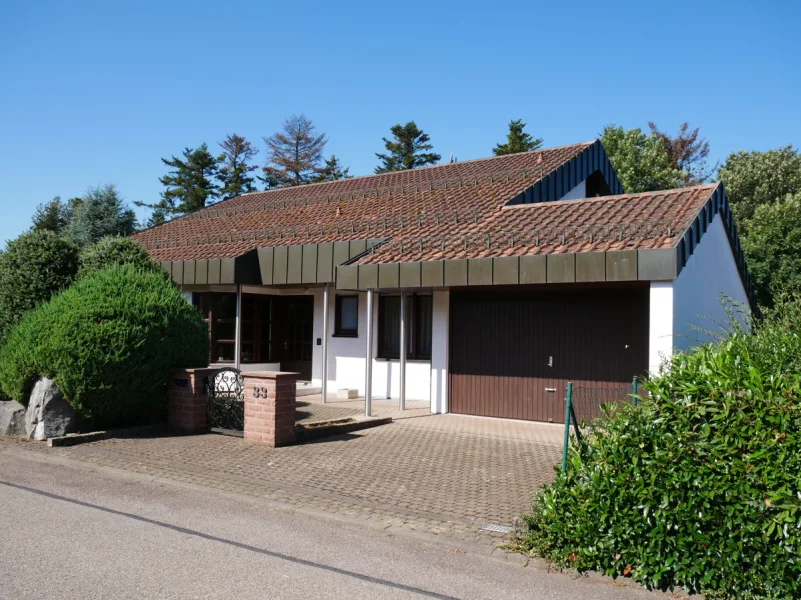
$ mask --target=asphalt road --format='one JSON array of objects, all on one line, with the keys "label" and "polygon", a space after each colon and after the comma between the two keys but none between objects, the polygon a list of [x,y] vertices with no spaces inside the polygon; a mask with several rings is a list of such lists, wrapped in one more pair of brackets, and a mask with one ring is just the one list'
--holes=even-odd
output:
[{"label": "asphalt road", "polygon": [[97,469],[61,460],[8,451],[0,453],[0,599],[176,598],[281,599],[346,598],[350,600],[381,598],[570,599],[625,599],[665,597],[605,580],[578,578],[488,557],[355,526],[276,511],[249,500],[152,480],[140,476]]}]

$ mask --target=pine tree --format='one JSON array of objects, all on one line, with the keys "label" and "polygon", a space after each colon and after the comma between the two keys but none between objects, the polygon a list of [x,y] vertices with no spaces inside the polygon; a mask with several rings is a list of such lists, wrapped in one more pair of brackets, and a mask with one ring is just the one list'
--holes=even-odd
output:
[{"label": "pine tree", "polygon": [[375,173],[381,173],[411,169],[437,163],[441,159],[441,155],[429,151],[434,147],[430,143],[430,136],[417,127],[413,120],[404,125],[398,124],[390,128],[394,140],[382,139],[389,154],[375,153],[382,163],[375,169]]},{"label": "pine tree", "polygon": [[61,234],[69,223],[71,216],[71,211],[69,205],[61,201],[60,196],[56,196],[52,201],[38,205],[32,218],[32,230],[37,231],[46,230]]},{"label": "pine tree", "polygon": [[336,181],[353,177],[349,173],[349,168],[344,168],[339,160],[335,155],[331,155],[331,157],[325,160],[325,165],[317,170],[317,174],[314,180],[314,183]]},{"label": "pine tree", "polygon": [[218,172],[218,159],[211,155],[205,142],[198,149],[185,148],[182,159],[173,156],[169,159],[161,158],[162,162],[174,170],[159,179],[166,189],[161,193],[161,200],[154,204],[148,204],[141,202],[134,202],[138,206],[144,206],[161,212],[163,218],[195,212],[214,202],[219,196],[219,187],[213,181]]},{"label": "pine tree", "polygon": [[323,159],[323,151],[327,141],[326,134],[314,135],[315,125],[303,114],[292,116],[285,120],[281,131],[268,138],[264,138],[268,153],[267,165],[263,169],[263,175],[260,179],[270,187],[296,186],[305,184],[313,181]]},{"label": "pine tree", "polygon": [[498,156],[532,151],[540,148],[543,142],[543,138],[534,138],[528,133],[523,131],[526,125],[522,119],[512,120],[509,124],[509,131],[507,135],[507,142],[503,144],[498,144],[493,150],[494,155]]},{"label": "pine tree", "polygon": [[243,137],[234,133],[227,136],[225,140],[219,144],[223,148],[223,153],[218,159],[220,164],[217,176],[220,186],[220,195],[222,199],[227,199],[241,194],[255,191],[254,177],[249,174],[259,167],[248,164],[259,151]]},{"label": "pine tree", "polygon": [[106,236],[130,236],[136,231],[137,225],[135,214],[129,207],[125,205],[115,186],[109,184],[89,189],[80,202],[74,203],[74,210],[72,218],[66,229],[67,236],[79,247],[84,247],[94,243]]}]

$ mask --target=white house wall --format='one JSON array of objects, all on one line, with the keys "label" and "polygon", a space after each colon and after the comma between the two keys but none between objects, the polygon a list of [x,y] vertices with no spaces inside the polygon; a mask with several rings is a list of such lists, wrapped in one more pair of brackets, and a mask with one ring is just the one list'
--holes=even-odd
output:
[{"label": "white house wall", "polygon": [[[367,320],[366,293],[359,293],[358,337],[334,337],[336,292],[332,288],[330,292],[329,311],[328,384],[329,393],[335,393],[337,389],[347,388],[357,389],[360,396],[365,394],[365,382],[366,326]],[[373,380],[372,391],[374,399],[399,398],[399,382],[400,370],[399,361],[373,358]],[[431,392],[431,361],[407,360],[406,383],[406,399],[429,401]],[[313,356],[312,373],[313,382],[320,386],[322,375],[322,347],[316,343],[322,336],[323,289],[315,289],[315,310],[313,333],[315,343]],[[374,295],[374,335],[372,356],[376,355],[378,346],[379,294]]]},{"label": "white house wall", "polygon": [[678,350],[684,350],[713,338],[708,332],[722,332],[729,319],[722,300],[724,295],[743,307],[748,307],[748,298],[742,282],[722,219],[718,214],[714,219],[674,284],[673,318],[674,348]]},{"label": "white house wall", "polygon": [[676,351],[681,351],[714,339],[716,334],[722,334],[729,320],[723,300],[725,296],[747,311],[749,306],[746,292],[743,286],[727,234],[720,215],[716,216],[675,281],[651,282],[650,297],[650,331],[649,368],[652,373],[658,372],[660,366]]}]

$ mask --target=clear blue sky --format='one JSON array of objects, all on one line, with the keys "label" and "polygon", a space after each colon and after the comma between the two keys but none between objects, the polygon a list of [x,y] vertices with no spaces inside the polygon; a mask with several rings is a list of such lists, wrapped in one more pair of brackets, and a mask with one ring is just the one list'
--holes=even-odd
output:
[{"label": "clear blue sky", "polygon": [[593,139],[606,123],[646,128],[648,119],[671,131],[686,119],[710,140],[715,161],[738,149],[768,149],[788,144],[801,145],[801,8],[796,0],[761,2],[702,0],[663,2],[574,1],[570,2],[324,2],[120,2],[5,2],[0,34],[0,242],[26,230],[35,206],[58,195],[64,198],[80,195],[91,185],[115,183],[127,200],[157,201],[164,167],[159,159],[206,142],[212,147],[232,131],[259,143],[277,130],[286,116],[303,112],[331,139],[326,151],[338,154],[354,175],[371,173],[390,125],[414,119],[429,135],[444,160],[453,152],[460,160],[486,156],[503,139],[509,119],[524,118],[530,131],[551,146]]}]

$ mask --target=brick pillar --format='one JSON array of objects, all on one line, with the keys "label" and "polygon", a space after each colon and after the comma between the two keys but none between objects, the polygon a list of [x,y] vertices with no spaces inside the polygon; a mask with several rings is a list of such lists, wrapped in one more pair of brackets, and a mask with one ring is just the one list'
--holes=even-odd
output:
[{"label": "brick pillar", "polygon": [[207,396],[204,378],[214,369],[203,368],[172,371],[170,376],[168,394],[168,426],[187,432],[197,433],[207,430]]},{"label": "brick pillar", "polygon": [[244,438],[251,442],[277,447],[292,444],[295,440],[295,401],[297,373],[269,372],[243,372],[245,393],[244,398],[245,408]]}]

